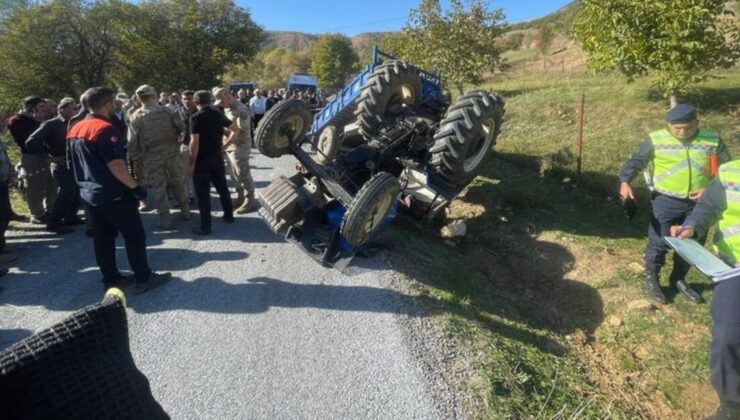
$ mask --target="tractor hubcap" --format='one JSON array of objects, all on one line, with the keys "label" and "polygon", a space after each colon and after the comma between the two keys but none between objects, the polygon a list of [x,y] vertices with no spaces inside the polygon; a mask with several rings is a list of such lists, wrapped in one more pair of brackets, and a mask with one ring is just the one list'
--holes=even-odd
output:
[{"label": "tractor hubcap", "polygon": [[493,118],[491,118],[484,121],[482,125],[482,135],[473,142],[472,143],[467,152],[463,166],[465,172],[471,172],[475,170],[482,161],[491,145],[495,129],[495,122]]}]

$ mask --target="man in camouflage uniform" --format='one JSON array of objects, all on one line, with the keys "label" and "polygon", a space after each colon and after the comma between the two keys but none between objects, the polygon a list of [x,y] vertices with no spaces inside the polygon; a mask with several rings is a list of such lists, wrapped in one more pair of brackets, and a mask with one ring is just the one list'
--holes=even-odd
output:
[{"label": "man in camouflage uniform", "polygon": [[231,177],[236,182],[237,199],[234,205],[236,214],[245,214],[255,209],[256,203],[254,196],[254,184],[249,165],[249,157],[251,145],[251,121],[252,117],[250,109],[239,101],[226,88],[215,89],[214,96],[217,100],[215,105],[223,108],[227,118],[237,125],[238,130],[230,134],[224,141],[224,148],[229,164]]},{"label": "man in camouflage uniform", "polygon": [[174,194],[180,205],[182,220],[189,220],[189,203],[187,191],[184,185],[180,160],[178,139],[185,128],[181,119],[172,111],[157,103],[157,91],[149,85],[142,85],[135,91],[142,103],[142,107],[131,114],[128,149],[129,157],[136,162],[142,162],[148,187],[154,188],[160,222],[159,227],[163,229],[170,229],[172,225],[167,193],[168,187]]}]

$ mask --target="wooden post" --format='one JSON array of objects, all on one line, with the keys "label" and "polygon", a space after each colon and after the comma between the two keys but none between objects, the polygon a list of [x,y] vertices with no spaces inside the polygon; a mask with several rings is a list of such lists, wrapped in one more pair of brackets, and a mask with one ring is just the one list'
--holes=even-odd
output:
[{"label": "wooden post", "polygon": [[579,107],[578,136],[577,134],[576,153],[577,164],[576,173],[576,185],[580,184],[582,172],[583,141],[584,120],[585,100],[585,94],[582,94]]}]

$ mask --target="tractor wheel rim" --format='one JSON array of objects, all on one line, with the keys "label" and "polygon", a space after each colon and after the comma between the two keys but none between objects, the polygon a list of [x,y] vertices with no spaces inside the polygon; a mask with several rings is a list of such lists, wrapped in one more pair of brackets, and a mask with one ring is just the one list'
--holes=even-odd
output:
[{"label": "tractor wheel rim", "polygon": [[482,135],[471,144],[471,146],[468,150],[464,162],[463,166],[466,173],[474,171],[482,161],[491,145],[495,131],[495,122],[493,118],[491,118],[484,121],[482,125]]},{"label": "tractor wheel rim", "polygon": [[304,124],[303,120],[299,115],[294,115],[287,118],[281,125],[278,131],[279,135],[279,147],[287,147],[295,142],[299,133],[303,132]]},{"label": "tractor wheel rim", "polygon": [[385,217],[385,214],[390,206],[392,202],[393,197],[387,193],[383,198],[378,201],[370,213],[369,217],[366,222],[364,227],[364,231],[366,235],[372,233],[382,222]]},{"label": "tractor wheel rim", "polygon": [[328,156],[329,149],[331,148],[331,137],[325,129],[322,133],[319,138],[319,141],[318,148],[323,154]]}]

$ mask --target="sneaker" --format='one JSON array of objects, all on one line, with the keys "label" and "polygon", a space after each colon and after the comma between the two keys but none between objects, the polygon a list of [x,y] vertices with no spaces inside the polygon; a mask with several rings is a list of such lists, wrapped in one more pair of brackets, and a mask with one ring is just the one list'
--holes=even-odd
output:
[{"label": "sneaker", "polygon": [[156,273],[152,272],[150,276],[148,281],[141,283],[137,283],[134,290],[134,294],[142,294],[152,289],[157,288],[165,284],[171,280],[172,274],[170,273]]},{"label": "sneaker", "polygon": [[62,225],[58,225],[54,226],[47,225],[45,229],[46,231],[51,232],[57,234],[66,234],[74,232],[74,230],[70,227]]},{"label": "sneaker", "polygon": [[205,229],[201,227],[197,226],[192,229],[192,232],[197,235],[202,236],[210,235],[211,234],[211,230],[209,229]]},{"label": "sneaker", "polygon": [[151,209],[145,201],[141,201],[138,208],[140,212],[147,212],[151,211]]}]

